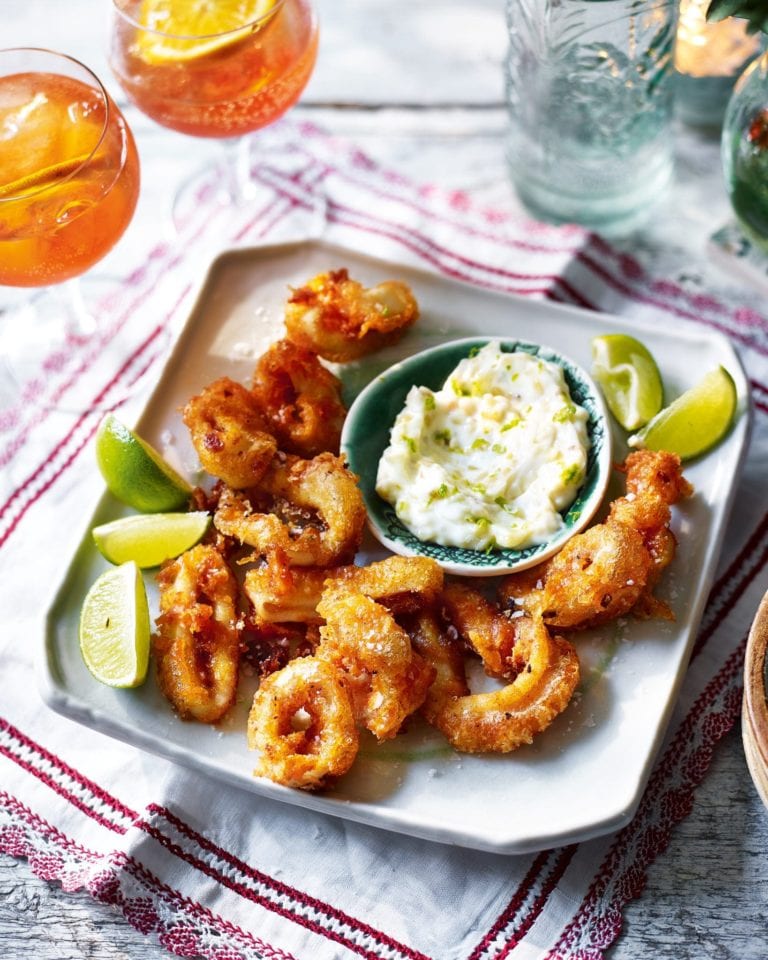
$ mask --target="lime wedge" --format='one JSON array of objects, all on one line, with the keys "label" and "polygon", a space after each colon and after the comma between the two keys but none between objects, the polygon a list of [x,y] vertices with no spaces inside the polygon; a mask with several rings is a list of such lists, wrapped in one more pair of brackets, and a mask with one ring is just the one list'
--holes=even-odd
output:
[{"label": "lime wedge", "polygon": [[132,560],[141,568],[157,567],[166,560],[177,557],[200,541],[209,528],[211,520],[209,513],[199,511],[186,513],[158,513],[150,515],[137,515],[123,518],[95,527],[92,532],[93,539],[101,554],[113,564],[121,564]]},{"label": "lime wedge", "polygon": [[727,432],[733,419],[737,403],[736,387],[732,378],[726,369],[720,366],[705,375],[699,383],[685,392],[657,415],[640,431],[628,439],[629,446],[658,450],[665,450],[678,454],[682,460],[690,459],[712,448]]},{"label": "lime wedge", "polygon": [[190,486],[162,457],[155,449],[109,413],[102,422],[96,434],[95,447],[98,466],[111,493],[121,501],[137,510],[147,513],[179,510],[187,505],[192,491]]},{"label": "lime wedge", "polygon": [[661,410],[663,402],[663,389],[661,377],[654,358],[645,346],[635,338],[624,334],[608,334],[593,338],[591,345],[593,361],[592,373],[603,392],[607,405],[619,424],[626,430],[636,430],[644,425]]},{"label": "lime wedge", "polygon": [[145,680],[149,663],[150,623],[146,593],[139,569],[135,563],[129,562],[101,574],[91,587],[84,601],[80,617],[79,632],[80,649],[86,665],[96,679],[112,687],[127,688],[138,686]]},{"label": "lime wedge", "polygon": [[277,0],[219,0],[213,3],[208,0],[190,0],[181,4],[176,0],[142,0],[137,21],[144,29],[139,31],[136,48],[146,63],[158,65],[196,60],[217,52],[242,40],[261,28],[277,3]]}]

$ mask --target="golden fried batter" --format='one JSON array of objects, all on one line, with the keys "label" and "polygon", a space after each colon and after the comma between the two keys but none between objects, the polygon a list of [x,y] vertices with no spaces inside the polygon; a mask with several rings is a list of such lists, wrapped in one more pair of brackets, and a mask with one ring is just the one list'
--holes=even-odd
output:
[{"label": "golden fried batter", "polygon": [[575,629],[593,626],[625,615],[633,609],[646,589],[651,568],[651,560],[641,535],[635,528],[617,524],[603,524],[591,528],[570,540],[549,564],[531,571],[525,579],[541,578],[542,588],[526,592],[520,585],[522,581],[512,574],[500,587],[500,596],[513,608],[517,606],[532,615],[540,615],[546,624],[563,629]]},{"label": "golden fried batter", "polygon": [[515,648],[517,638],[515,623],[477,591],[463,583],[453,582],[446,586],[443,595],[443,608],[447,618],[481,658],[488,674],[499,677],[514,675],[519,669]]},{"label": "golden fried batter", "polygon": [[310,459],[323,451],[338,454],[341,431],[346,414],[341,398],[342,382],[320,363],[316,354],[284,338],[274,343],[259,359],[254,372],[252,392],[260,409],[265,416],[281,450]]},{"label": "golden fried batter", "polygon": [[308,461],[290,455],[276,458],[258,486],[250,491],[223,490],[214,517],[214,524],[220,532],[254,548],[262,557],[278,549],[289,563],[298,566],[327,566],[351,561],[360,544],[365,524],[366,512],[356,476],[348,470],[343,459],[325,452]]},{"label": "golden fried batter", "polygon": [[391,556],[364,566],[343,566],[329,572],[321,602],[318,602],[318,613],[324,616],[324,605],[350,594],[360,593],[380,603],[394,614],[412,613],[437,602],[443,585],[443,571],[437,561],[426,557],[411,557]]},{"label": "golden fried batter", "polygon": [[291,567],[273,553],[266,563],[248,570],[245,575],[244,590],[252,605],[254,620],[258,623],[322,623],[322,618],[317,609],[326,581],[334,570],[324,567]]},{"label": "golden fried batter", "polygon": [[418,305],[409,287],[400,281],[386,281],[367,289],[357,281],[350,279],[346,268],[317,275],[304,286],[293,290],[286,306],[285,321],[287,337],[298,345],[334,362],[348,362],[397,341],[418,317]]},{"label": "golden fried batter", "polygon": [[530,743],[568,706],[579,679],[579,661],[574,647],[563,637],[551,636],[540,619],[519,618],[515,656],[522,668],[515,678],[499,690],[473,694],[469,691],[457,643],[446,638],[435,618],[429,614],[421,614],[411,634],[414,646],[436,670],[436,678],[430,688],[422,711],[429,722],[442,732],[456,750],[469,753],[508,752]]},{"label": "golden fried batter", "polygon": [[254,697],[248,720],[247,736],[249,747],[260,754],[253,773],[285,785],[303,789],[317,789],[327,785],[328,781],[346,773],[354,762],[359,746],[359,736],[349,696],[331,665],[314,657],[302,657],[294,660],[262,681]]},{"label": "golden fried batter", "polygon": [[518,608],[532,615],[540,615],[548,626],[569,630],[588,628],[631,613],[637,616],[672,619],[673,615],[668,606],[653,595],[652,589],[674,556],[676,541],[670,529],[671,505],[692,492],[692,488],[682,475],[679,458],[672,453],[645,451],[632,452],[620,469],[626,473],[627,494],[612,503],[606,521],[574,536],[553,559],[520,574],[513,574],[502,582],[499,592],[502,603],[510,608]]},{"label": "golden fried batter", "polygon": [[322,605],[327,624],[320,628],[320,643],[315,656],[328,662],[340,675],[351,696],[356,719],[380,740],[392,738],[398,733],[405,719],[423,703],[435,671],[412,647],[410,638],[384,607],[362,594],[353,594]]},{"label": "golden fried batter", "polygon": [[259,627],[266,625],[309,624],[318,625],[323,623],[325,606],[345,596],[361,593],[382,604],[393,614],[409,614],[437,602],[443,582],[443,573],[438,563],[430,558],[393,556],[366,566],[345,565],[336,567],[309,567],[290,566],[278,550],[271,552],[266,562],[246,571],[243,587],[252,607],[252,622]]},{"label": "golden fried batter", "polygon": [[221,719],[234,702],[238,680],[240,652],[240,630],[237,606],[238,587],[232,572],[214,546],[197,545],[163,567],[158,575],[160,590],[160,614],[157,619],[157,633],[152,639],[160,688],[182,718],[211,723]]},{"label": "golden fried batter", "polygon": [[200,393],[189,400],[183,411],[183,419],[190,431],[192,441],[204,469],[210,474],[223,480],[234,489],[243,489],[255,485],[264,474],[277,450],[277,442],[251,394],[244,386],[224,376],[213,382]]}]

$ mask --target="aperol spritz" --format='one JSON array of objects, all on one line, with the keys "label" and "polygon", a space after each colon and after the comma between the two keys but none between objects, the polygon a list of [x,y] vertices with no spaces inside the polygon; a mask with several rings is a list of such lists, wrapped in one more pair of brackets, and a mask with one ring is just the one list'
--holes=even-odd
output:
[{"label": "aperol spritz", "polygon": [[234,137],[260,129],[278,119],[296,102],[311,76],[317,54],[318,38],[317,23],[310,0],[112,0],[115,12],[112,34],[111,67],[129,98],[139,109],[160,124],[184,133],[202,137]]},{"label": "aperol spritz", "polygon": [[[140,182],[139,161],[134,141],[126,122],[96,76],[87,67],[65,54],[34,48],[0,49],[0,287],[39,288],[33,298],[8,291],[0,306],[0,409],[9,411],[34,389],[34,396],[47,395],[50,370],[66,370],[74,346],[98,331],[98,312],[78,284],[79,277],[110,251],[130,224],[137,203]],[[90,399],[76,399],[59,391],[49,402],[57,407],[80,411],[94,405]]]},{"label": "aperol spritz", "polygon": [[45,50],[0,50],[0,285],[40,287],[81,275],[110,250],[124,232],[133,215],[139,192],[139,164],[134,142],[126,122],[94,74],[71,58]]}]

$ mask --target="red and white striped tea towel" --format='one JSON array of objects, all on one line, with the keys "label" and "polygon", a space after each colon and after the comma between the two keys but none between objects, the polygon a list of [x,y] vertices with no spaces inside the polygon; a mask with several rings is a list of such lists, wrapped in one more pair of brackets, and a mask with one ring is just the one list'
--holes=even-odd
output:
[{"label": "red and white striped tea towel", "polygon": [[[740,673],[746,632],[764,588],[768,543],[768,320],[744,302],[730,305],[712,294],[650,277],[632,259],[579,230],[537,226],[473,207],[470,197],[412,184],[309,127],[283,124],[266,133],[254,198],[235,216],[216,206],[213,185],[203,190],[178,242],[156,246],[103,307],[101,328],[89,344],[73,343],[47,357],[0,422],[0,581],[4,626],[0,639],[4,683],[0,711],[0,850],[28,860],[36,874],[74,890],[84,887],[174,954],[222,960],[352,960],[500,960],[504,958],[598,958],[620,931],[622,905],[641,890],[646,865],[664,849],[672,826],[686,815],[717,740],[733,725],[740,707]],[[491,288],[599,308],[663,324],[697,324],[727,332],[737,344],[750,377],[756,413],[753,438],[716,580],[672,722],[636,818],[617,834],[533,855],[504,857],[415,840],[244,794],[96,734],[49,712],[36,695],[32,661],[41,636],[41,615],[101,488],[89,444],[100,416],[52,412],[50,398],[90,397],[101,405],[122,402],[132,384],[153,381],[169,338],[186,316],[190,292],[213,253],[220,247],[276,241],[311,230],[322,197],[329,240]],[[128,421],[143,392],[131,395],[123,414]]]}]

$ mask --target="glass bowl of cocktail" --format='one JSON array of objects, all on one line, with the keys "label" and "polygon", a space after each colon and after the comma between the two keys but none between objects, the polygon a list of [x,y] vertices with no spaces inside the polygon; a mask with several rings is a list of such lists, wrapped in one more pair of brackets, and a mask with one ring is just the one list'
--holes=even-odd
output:
[{"label": "glass bowl of cocktail", "polygon": [[[0,287],[44,288],[46,293],[21,300],[6,290],[0,321],[0,357],[5,369],[0,388],[0,407],[5,411],[22,400],[32,378],[46,378],[54,367],[66,378],[66,366],[74,353],[73,347],[88,341],[99,331],[93,312],[86,308],[76,279],[104,257],[122,236],[133,216],[139,193],[139,163],[134,141],[126,122],[95,74],[73,58],[48,50],[32,48],[0,49]],[[65,388],[60,385],[58,397],[48,397],[52,406],[70,405],[70,398],[61,402]],[[83,397],[76,406],[89,405]]]},{"label": "glass bowl of cocktail", "polygon": [[[275,122],[295,104],[312,74],[317,54],[318,38],[317,21],[311,0],[208,0],[199,3],[188,0],[113,0],[110,58],[113,73],[132,103],[157,123],[187,135],[218,139],[228,147],[220,167],[219,196],[223,203],[238,203],[248,195],[251,180],[250,139],[245,136]],[[173,213],[178,227],[184,219],[185,195],[193,190],[191,183],[181,190]]]}]

